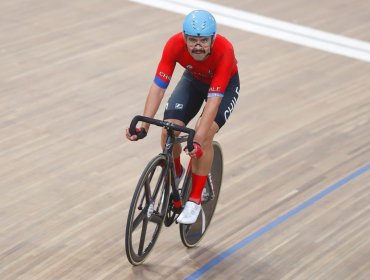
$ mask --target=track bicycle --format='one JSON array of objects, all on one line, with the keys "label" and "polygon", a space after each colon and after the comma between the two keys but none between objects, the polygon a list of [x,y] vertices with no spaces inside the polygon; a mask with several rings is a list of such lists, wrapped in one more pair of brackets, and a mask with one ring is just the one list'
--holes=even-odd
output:
[{"label": "track bicycle", "polygon": [[[136,126],[139,121],[144,122],[165,128],[167,132],[166,142],[162,152],[153,158],[147,165],[141,175],[133,195],[127,219],[125,238],[125,247],[127,258],[131,264],[136,265],[142,264],[153,248],[157,240],[163,225],[167,227],[171,226],[181,212],[191,192],[191,167],[192,161],[190,161],[182,184],[176,185],[176,176],[172,153],[174,144],[187,142],[187,148],[191,151],[193,147],[194,130],[165,121],[141,116],[135,116],[130,125],[130,134],[136,134]],[[180,224],[180,235],[183,245],[189,248],[195,247],[204,236],[209,226],[215,210],[220,192],[223,170],[223,159],[221,147],[218,142],[213,141],[214,158],[210,172],[208,176],[206,184],[202,194],[201,211],[196,222],[190,225]],[[175,130],[186,134],[176,137],[175,135]]]}]

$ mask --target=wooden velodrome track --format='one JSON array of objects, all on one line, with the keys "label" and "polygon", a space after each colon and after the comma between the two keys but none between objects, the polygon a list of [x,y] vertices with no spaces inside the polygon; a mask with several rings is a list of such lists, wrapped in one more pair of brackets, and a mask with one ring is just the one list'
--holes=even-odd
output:
[{"label": "wooden velodrome track", "polygon": [[[234,43],[240,69],[241,91],[237,106],[228,123],[216,138],[223,145],[225,162],[223,189],[212,225],[199,247],[187,250],[181,243],[177,225],[164,229],[153,252],[142,266],[132,268],[124,254],[124,231],[129,204],[137,180],[146,162],[159,151],[159,129],[153,127],[145,141],[130,143],[124,139],[123,132],[133,116],[142,112],[143,104],[166,38],[181,29],[182,15],[126,1],[105,0],[77,1],[13,1],[1,1],[0,58],[0,102],[1,106],[0,139],[0,279],[183,279],[201,270],[203,279],[370,279],[370,64],[364,61],[298,45],[224,26],[218,29]],[[369,42],[370,38],[369,0],[292,1],[218,1],[213,2],[258,14]],[[168,96],[182,71],[178,68],[168,91]],[[204,267],[207,263],[215,264],[217,255],[226,257],[213,266]],[[163,105],[157,117],[162,117]]]}]

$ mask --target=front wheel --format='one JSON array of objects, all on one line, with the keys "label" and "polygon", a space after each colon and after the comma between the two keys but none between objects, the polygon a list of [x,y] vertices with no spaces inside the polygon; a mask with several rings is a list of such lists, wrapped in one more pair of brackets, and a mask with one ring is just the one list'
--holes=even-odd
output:
[{"label": "front wheel", "polygon": [[[202,195],[202,203],[201,201],[202,208],[197,220],[194,224],[188,225],[180,224],[180,235],[182,242],[185,246],[190,248],[196,246],[200,241],[205,234],[209,226],[215,210],[219,196],[222,182],[223,168],[223,157],[221,147],[219,143],[213,140],[213,144],[214,156],[212,166],[204,189]],[[191,191],[191,176],[187,176],[187,181],[186,179],[184,183],[185,187],[184,186],[185,193],[183,197],[183,201],[187,201]]]},{"label": "front wheel", "polygon": [[166,158],[162,155],[157,155],[147,166],[143,172],[136,187],[131,203],[126,225],[125,246],[127,258],[131,264],[138,265],[142,263],[148,255],[156,242],[162,227],[169,199],[169,189],[167,177],[168,171],[166,167]]}]

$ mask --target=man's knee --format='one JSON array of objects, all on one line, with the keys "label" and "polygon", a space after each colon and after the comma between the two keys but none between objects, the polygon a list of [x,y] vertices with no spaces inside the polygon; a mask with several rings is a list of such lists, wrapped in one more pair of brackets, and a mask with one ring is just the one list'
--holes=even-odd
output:
[{"label": "man's knee", "polygon": [[209,148],[212,144],[213,139],[216,133],[218,132],[219,128],[216,122],[213,122],[213,123],[207,135],[202,148],[205,149]]},{"label": "man's knee", "polygon": [[[170,122],[180,126],[185,126],[185,123],[180,120],[174,119],[165,119],[164,121]],[[167,130],[164,128],[162,128],[162,138],[166,138],[167,136]],[[175,136],[177,136],[181,133],[179,131],[175,131]]]}]

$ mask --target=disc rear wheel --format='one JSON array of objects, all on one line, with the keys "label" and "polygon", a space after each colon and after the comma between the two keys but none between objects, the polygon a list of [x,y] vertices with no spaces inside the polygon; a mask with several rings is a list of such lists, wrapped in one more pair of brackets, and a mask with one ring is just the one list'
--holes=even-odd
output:
[{"label": "disc rear wheel", "polygon": [[[180,235],[182,242],[185,246],[190,248],[196,246],[200,241],[205,234],[209,226],[216,208],[217,203],[220,192],[222,182],[223,168],[223,157],[221,147],[219,143],[214,141],[213,144],[214,156],[212,166],[204,189],[202,195],[202,200],[201,204],[202,208],[197,220],[194,224],[188,225],[180,224]],[[183,201],[187,201],[191,191],[191,176],[188,176],[184,184],[185,184],[184,190],[187,192],[183,194]],[[186,187],[186,184],[189,184],[189,187]]]}]

